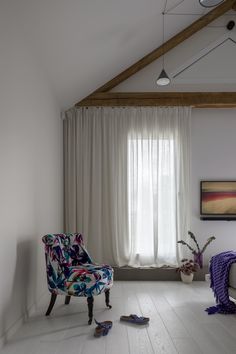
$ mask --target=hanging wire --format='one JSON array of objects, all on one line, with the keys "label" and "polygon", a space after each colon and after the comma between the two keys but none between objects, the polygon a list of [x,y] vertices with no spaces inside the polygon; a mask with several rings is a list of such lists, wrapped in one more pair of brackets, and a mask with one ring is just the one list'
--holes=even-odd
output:
[{"label": "hanging wire", "polygon": [[[164,9],[162,13],[165,14],[166,13],[167,3],[168,0],[165,0],[165,2]],[[178,5],[177,4],[177,6],[178,6]]]},{"label": "hanging wire", "polygon": [[162,14],[162,60],[163,70],[164,68],[165,63],[164,58],[164,49],[165,37],[164,32],[165,28],[164,23],[164,18],[166,11],[167,5],[167,1],[169,0],[165,0],[165,3],[164,8]]},{"label": "hanging wire", "polygon": [[[166,12],[165,15],[170,16],[200,16],[203,14],[201,13],[179,13],[171,12],[173,13]],[[227,15],[230,16],[230,14]]]},{"label": "hanging wire", "polygon": [[166,10],[167,6],[167,1],[165,2],[165,6],[164,13],[167,15],[189,15],[198,16],[202,15],[208,11],[209,11],[209,8],[203,8],[201,12],[201,13],[171,13],[171,11],[175,9],[186,0],[181,0],[175,4],[167,9]]},{"label": "hanging wire", "polygon": [[162,14],[162,66],[164,69],[164,11]]},{"label": "hanging wire", "polygon": [[180,1],[179,2],[168,9],[166,10],[165,8],[165,13],[168,14],[168,12],[172,11],[173,10],[177,7],[186,0],[182,0]]}]

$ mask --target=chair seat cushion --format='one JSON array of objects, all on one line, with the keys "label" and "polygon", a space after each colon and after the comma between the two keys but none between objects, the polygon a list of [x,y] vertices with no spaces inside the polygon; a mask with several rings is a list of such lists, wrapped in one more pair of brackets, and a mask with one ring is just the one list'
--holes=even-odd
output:
[{"label": "chair seat cushion", "polygon": [[112,286],[113,270],[110,266],[106,265],[84,264],[81,266],[69,267],[69,275],[66,281],[66,286],[68,290],[68,295],[81,296],[91,296],[98,295],[108,289]]},{"label": "chair seat cushion", "polygon": [[64,270],[65,278],[63,284],[56,290],[54,287],[53,292],[55,293],[62,294],[62,293],[73,296],[84,296],[88,297],[98,295],[107,290],[112,286],[113,282],[113,269],[108,265],[84,264],[80,266],[71,266]]}]

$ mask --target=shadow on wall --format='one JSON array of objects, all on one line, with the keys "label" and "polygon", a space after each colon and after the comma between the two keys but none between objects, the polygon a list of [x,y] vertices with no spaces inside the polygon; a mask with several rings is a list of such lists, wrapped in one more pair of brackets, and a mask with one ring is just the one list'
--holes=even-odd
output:
[{"label": "shadow on wall", "polygon": [[3,333],[3,341],[6,342],[8,335],[9,330],[11,330],[17,321],[21,320],[25,321],[29,316],[29,310],[32,305],[36,303],[36,287],[37,249],[37,244],[36,240],[21,240],[17,242],[16,259],[16,264],[14,273],[14,277],[12,283],[12,289],[8,291],[9,296],[8,298],[8,302],[5,307],[1,320],[1,325]]}]

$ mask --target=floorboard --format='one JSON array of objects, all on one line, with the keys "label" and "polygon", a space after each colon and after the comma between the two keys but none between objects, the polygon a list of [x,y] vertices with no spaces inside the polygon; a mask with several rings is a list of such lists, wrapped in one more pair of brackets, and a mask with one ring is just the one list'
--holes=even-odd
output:
[{"label": "floorboard", "polygon": [[[188,285],[173,281],[116,281],[111,291],[111,298],[112,310],[107,309],[105,305],[105,296],[96,296],[94,303],[94,317],[99,321],[109,320],[113,321],[113,327],[107,336],[99,338],[94,337],[95,322],[91,326],[87,325],[88,318],[86,298],[72,298],[70,305],[64,305],[64,298],[60,296],[49,318],[44,315],[50,298],[49,294],[45,297],[34,315],[28,319],[2,350],[1,354],[97,354],[193,354],[236,354],[236,315],[209,315],[205,312],[205,308],[213,305],[215,301],[212,292],[209,288],[209,283],[196,281]],[[128,315],[133,313],[151,318],[149,325],[139,326],[119,321],[121,315]]]}]

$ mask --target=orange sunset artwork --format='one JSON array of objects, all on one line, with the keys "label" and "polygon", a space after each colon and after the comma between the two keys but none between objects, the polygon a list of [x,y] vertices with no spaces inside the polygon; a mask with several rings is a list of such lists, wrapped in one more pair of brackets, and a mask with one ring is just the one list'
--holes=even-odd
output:
[{"label": "orange sunset artwork", "polygon": [[236,214],[236,182],[212,182],[206,181],[201,183],[201,209],[202,214],[214,214],[219,215],[224,214],[228,215],[232,214]]}]

